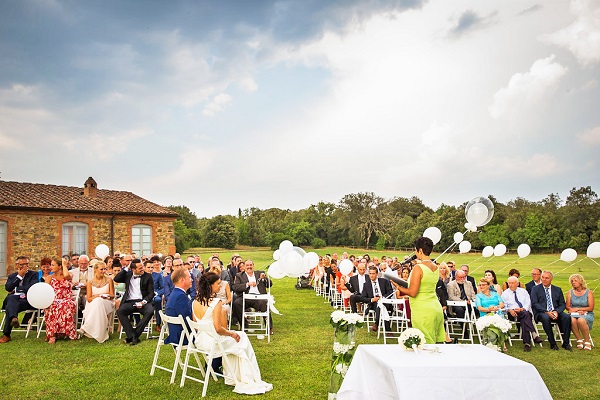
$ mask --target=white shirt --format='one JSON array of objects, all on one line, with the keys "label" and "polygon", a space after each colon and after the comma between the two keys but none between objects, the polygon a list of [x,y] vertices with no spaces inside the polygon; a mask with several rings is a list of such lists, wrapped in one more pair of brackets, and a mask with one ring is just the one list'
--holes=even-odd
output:
[{"label": "white shirt", "polygon": [[257,286],[249,286],[250,282],[252,282],[256,283],[256,277],[254,273],[251,276],[246,273],[248,280],[247,286],[250,288],[248,293],[253,294],[260,294],[260,293]]},{"label": "white shirt", "polygon": [[[515,296],[513,290],[508,289],[503,291],[501,297],[507,309],[512,309],[521,308],[515,300]],[[517,286],[516,291],[517,297],[522,306],[526,310],[531,310],[531,302],[530,297],[526,289],[521,288]]]},{"label": "white shirt", "polygon": [[139,278],[135,279],[135,274],[132,274],[132,276],[130,279],[129,291],[129,295],[128,300],[142,300],[143,298],[140,287],[141,275],[139,275]]},{"label": "white shirt", "polygon": [[366,274],[360,275],[362,274],[358,274],[358,287],[359,285],[358,292],[361,293],[362,293],[363,288],[366,281]]}]

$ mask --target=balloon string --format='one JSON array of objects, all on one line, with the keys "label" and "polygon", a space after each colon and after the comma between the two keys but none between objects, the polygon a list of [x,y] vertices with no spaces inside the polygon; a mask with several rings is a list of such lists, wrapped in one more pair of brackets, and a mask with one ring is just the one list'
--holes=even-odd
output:
[{"label": "balloon string", "polygon": [[600,264],[591,258],[588,257],[589,259],[597,265],[600,266]]},{"label": "balloon string", "polygon": [[495,256],[494,255],[490,256],[487,260],[485,260],[483,264],[478,267],[474,270],[472,271],[474,272],[478,270],[483,267],[484,267],[485,264],[492,260]]},{"label": "balloon string", "polygon": [[512,265],[518,261],[516,260],[513,261],[504,267],[499,270],[498,272],[501,272],[505,270]]},{"label": "balloon string", "polygon": [[436,261],[442,256],[451,248],[452,248],[457,244],[454,242],[439,255],[436,257]]},{"label": "balloon string", "polygon": [[[600,286],[600,282],[599,282],[592,291],[592,292],[596,292],[596,289]],[[588,284],[589,287],[589,283],[594,282],[600,280],[598,279],[593,279],[595,280],[591,280]]]},{"label": "balloon string", "polygon": [[547,267],[554,264],[555,263],[562,260],[558,259],[548,264],[541,268],[543,270]]},{"label": "balloon string", "polygon": [[581,258],[580,260],[574,263],[569,265],[558,272],[553,274],[555,276],[569,268],[579,263],[585,259],[586,258]]}]

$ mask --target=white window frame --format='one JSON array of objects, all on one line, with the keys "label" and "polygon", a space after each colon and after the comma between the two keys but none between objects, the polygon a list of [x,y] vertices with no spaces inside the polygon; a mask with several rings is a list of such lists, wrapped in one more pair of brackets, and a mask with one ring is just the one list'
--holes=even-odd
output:
[{"label": "white window frame", "polygon": [[136,224],[132,226],[132,253],[136,254],[139,259],[144,255],[150,255],[152,252],[152,226],[145,224]]},{"label": "white window frame", "polygon": [[[89,228],[88,224],[80,222],[68,222],[63,224],[61,232],[62,236],[62,254],[88,254],[88,248],[87,250],[88,242]],[[75,236],[74,243],[72,239],[73,234]]]}]

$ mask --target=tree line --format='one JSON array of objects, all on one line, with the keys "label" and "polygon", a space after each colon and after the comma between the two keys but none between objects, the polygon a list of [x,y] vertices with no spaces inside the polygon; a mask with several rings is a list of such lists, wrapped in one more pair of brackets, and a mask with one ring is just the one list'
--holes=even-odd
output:
[{"label": "tree line", "polygon": [[[338,203],[320,202],[305,209],[295,210],[272,208],[262,210],[258,208],[239,209],[237,216],[221,215],[210,218],[199,218],[186,206],[168,206],[180,215],[175,222],[176,251],[182,252],[191,247],[215,247],[233,249],[236,245],[267,246],[276,249],[281,241],[288,239],[296,245],[318,248],[329,246],[375,248],[379,250],[411,247],[415,239],[423,234],[425,229],[432,226],[438,227],[442,233],[442,238],[437,248],[445,248],[452,244],[454,232],[464,232],[466,202],[460,206],[441,205],[435,210],[428,207],[417,197],[397,197],[387,200],[371,192],[347,194]],[[557,252],[569,247],[584,251],[591,242],[600,241],[600,201],[590,186],[572,189],[564,202],[557,194],[551,194],[542,200],[535,202],[520,197],[503,204],[492,195],[488,196],[494,205],[494,215],[491,221],[477,232],[466,235],[465,239],[470,241],[473,249],[481,249],[486,245],[494,246],[501,243],[510,248],[515,248],[522,243],[528,243],[535,252]]]}]

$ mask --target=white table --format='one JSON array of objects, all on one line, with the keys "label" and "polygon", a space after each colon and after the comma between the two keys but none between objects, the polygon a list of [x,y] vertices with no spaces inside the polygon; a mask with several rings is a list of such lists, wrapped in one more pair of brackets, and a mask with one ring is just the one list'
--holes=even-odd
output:
[{"label": "white table", "polygon": [[405,351],[398,344],[389,345],[359,345],[337,396],[338,400],[357,400],[374,399],[378,400],[397,399],[437,400],[468,399],[484,400],[553,399],[535,367],[531,364],[480,345],[436,345],[440,352],[421,351],[417,354],[411,351]]}]

